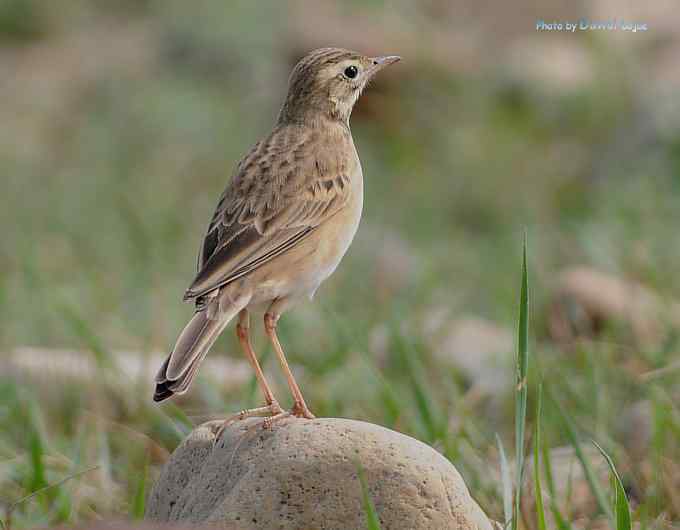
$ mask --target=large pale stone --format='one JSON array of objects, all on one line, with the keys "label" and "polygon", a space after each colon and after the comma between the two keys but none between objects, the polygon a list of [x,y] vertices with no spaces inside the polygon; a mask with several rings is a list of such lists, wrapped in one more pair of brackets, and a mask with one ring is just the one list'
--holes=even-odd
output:
[{"label": "large pale stone", "polygon": [[360,465],[366,475],[370,496],[378,513],[383,530],[429,529],[492,530],[491,523],[470,495],[461,477],[452,464],[430,447],[412,438],[373,424],[343,419],[324,418],[314,420],[284,419],[265,431],[258,419],[245,420],[230,426],[215,444],[215,434],[220,422],[210,422],[196,428],[176,450],[164,468],[149,497],[146,519],[172,523],[206,523],[235,524],[244,529],[339,529],[346,530],[366,528],[366,517],[357,470]]},{"label": "large pale stone", "polygon": [[614,324],[621,325],[629,331],[637,342],[646,349],[658,349],[667,338],[669,328],[680,327],[680,303],[663,297],[646,286],[623,278],[585,267],[573,267],[565,270],[557,277],[556,284],[549,309],[549,328],[551,336],[557,341],[568,343],[583,337],[590,338],[598,336],[601,332]]},{"label": "large pale stone", "polygon": [[457,319],[448,324],[448,332],[443,340],[433,350],[436,357],[443,363],[454,367],[470,381],[473,387],[479,394],[484,395],[498,396],[505,390],[512,387],[514,352],[515,347],[513,334],[511,330],[480,318],[471,316]]}]

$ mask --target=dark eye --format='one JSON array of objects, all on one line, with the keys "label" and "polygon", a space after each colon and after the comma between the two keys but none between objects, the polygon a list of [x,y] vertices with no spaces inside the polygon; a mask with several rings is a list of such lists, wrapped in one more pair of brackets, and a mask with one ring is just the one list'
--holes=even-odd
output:
[{"label": "dark eye", "polygon": [[352,65],[350,66],[349,66],[344,70],[344,74],[347,78],[352,79],[356,77],[358,73],[358,70],[356,66]]}]

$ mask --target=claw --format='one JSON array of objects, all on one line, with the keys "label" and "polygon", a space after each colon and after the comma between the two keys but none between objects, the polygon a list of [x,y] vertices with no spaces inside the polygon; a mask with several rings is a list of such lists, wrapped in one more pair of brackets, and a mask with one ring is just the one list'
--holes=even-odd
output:
[{"label": "claw", "polygon": [[292,413],[288,411],[284,411],[272,416],[264,418],[262,427],[264,430],[268,430],[272,429],[274,422],[279,421],[277,420],[283,419],[292,415]]},{"label": "claw", "polygon": [[304,403],[295,403],[293,407],[289,413],[298,418],[315,419],[316,417],[308,408]]},{"label": "claw", "polygon": [[272,417],[276,417],[282,414],[286,414],[280,406],[277,401],[273,401],[271,404],[251,409],[246,409],[225,419],[216,432],[213,443],[213,447],[217,444],[226,429],[227,428],[237,421],[241,421],[250,417],[265,416],[265,421]]}]

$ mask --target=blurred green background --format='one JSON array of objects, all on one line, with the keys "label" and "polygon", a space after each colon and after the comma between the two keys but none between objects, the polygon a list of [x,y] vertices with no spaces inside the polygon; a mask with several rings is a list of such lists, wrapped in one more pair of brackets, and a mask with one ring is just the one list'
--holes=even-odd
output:
[{"label": "blurred green background", "polygon": [[[431,443],[452,460],[489,516],[504,519],[496,433],[512,454],[514,352],[522,240],[525,229],[529,239],[532,345],[530,404],[540,379],[554,398],[545,404],[544,437],[563,466],[554,465],[560,508],[576,529],[606,524],[576,461],[568,456],[570,441],[555,401],[562,403],[585,446],[594,437],[615,457],[641,527],[660,527],[680,520],[680,304],[680,21],[673,1],[628,7],[606,0],[559,7],[558,3],[475,6],[441,0],[384,2],[221,2],[65,0],[0,0],[0,313],[0,499],[15,528],[141,514],[148,483],[191,424],[260,403],[231,330],[214,346],[205,372],[182,401],[158,406],[151,403],[152,375],[193,309],[180,298],[193,277],[199,243],[217,200],[240,156],[272,127],[292,66],[306,52],[319,46],[342,46],[369,54],[401,54],[403,61],[381,74],[359,101],[350,122],[365,174],[365,208],[360,232],[340,267],[315,298],[282,318],[281,337],[313,411],[319,415],[352,417],[387,425]],[[535,22],[583,19],[646,22],[649,31],[536,32]],[[285,386],[256,319],[256,344],[284,402]],[[22,496],[95,464],[100,467],[9,509]]]}]

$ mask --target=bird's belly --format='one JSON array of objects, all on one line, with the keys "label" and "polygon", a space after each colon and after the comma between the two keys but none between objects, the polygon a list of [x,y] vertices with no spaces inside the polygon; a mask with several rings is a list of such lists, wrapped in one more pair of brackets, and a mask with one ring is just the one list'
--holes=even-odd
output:
[{"label": "bird's belly", "polygon": [[[359,225],[361,210],[357,212],[347,212],[345,222],[341,229],[336,233],[336,237],[327,237],[324,242],[320,244],[322,250],[320,254],[319,272],[323,281],[333,273],[346,253],[357,231]],[[341,214],[346,212],[339,212]]]},{"label": "bird's belly", "polygon": [[318,282],[315,288],[333,273],[346,253],[358,229],[363,205],[363,190],[360,181],[356,185],[353,196],[347,207],[336,214],[337,220],[333,217],[317,229],[318,235],[318,245],[315,253],[317,257],[316,261]]},{"label": "bird's belly", "polygon": [[333,273],[350,246],[359,226],[363,201],[363,190],[359,184],[354,196],[346,207],[316,229],[311,234],[292,249],[263,266],[257,272],[258,279],[253,278],[253,285],[257,286],[253,296],[253,303],[258,304],[281,298],[311,298],[321,283]]}]

